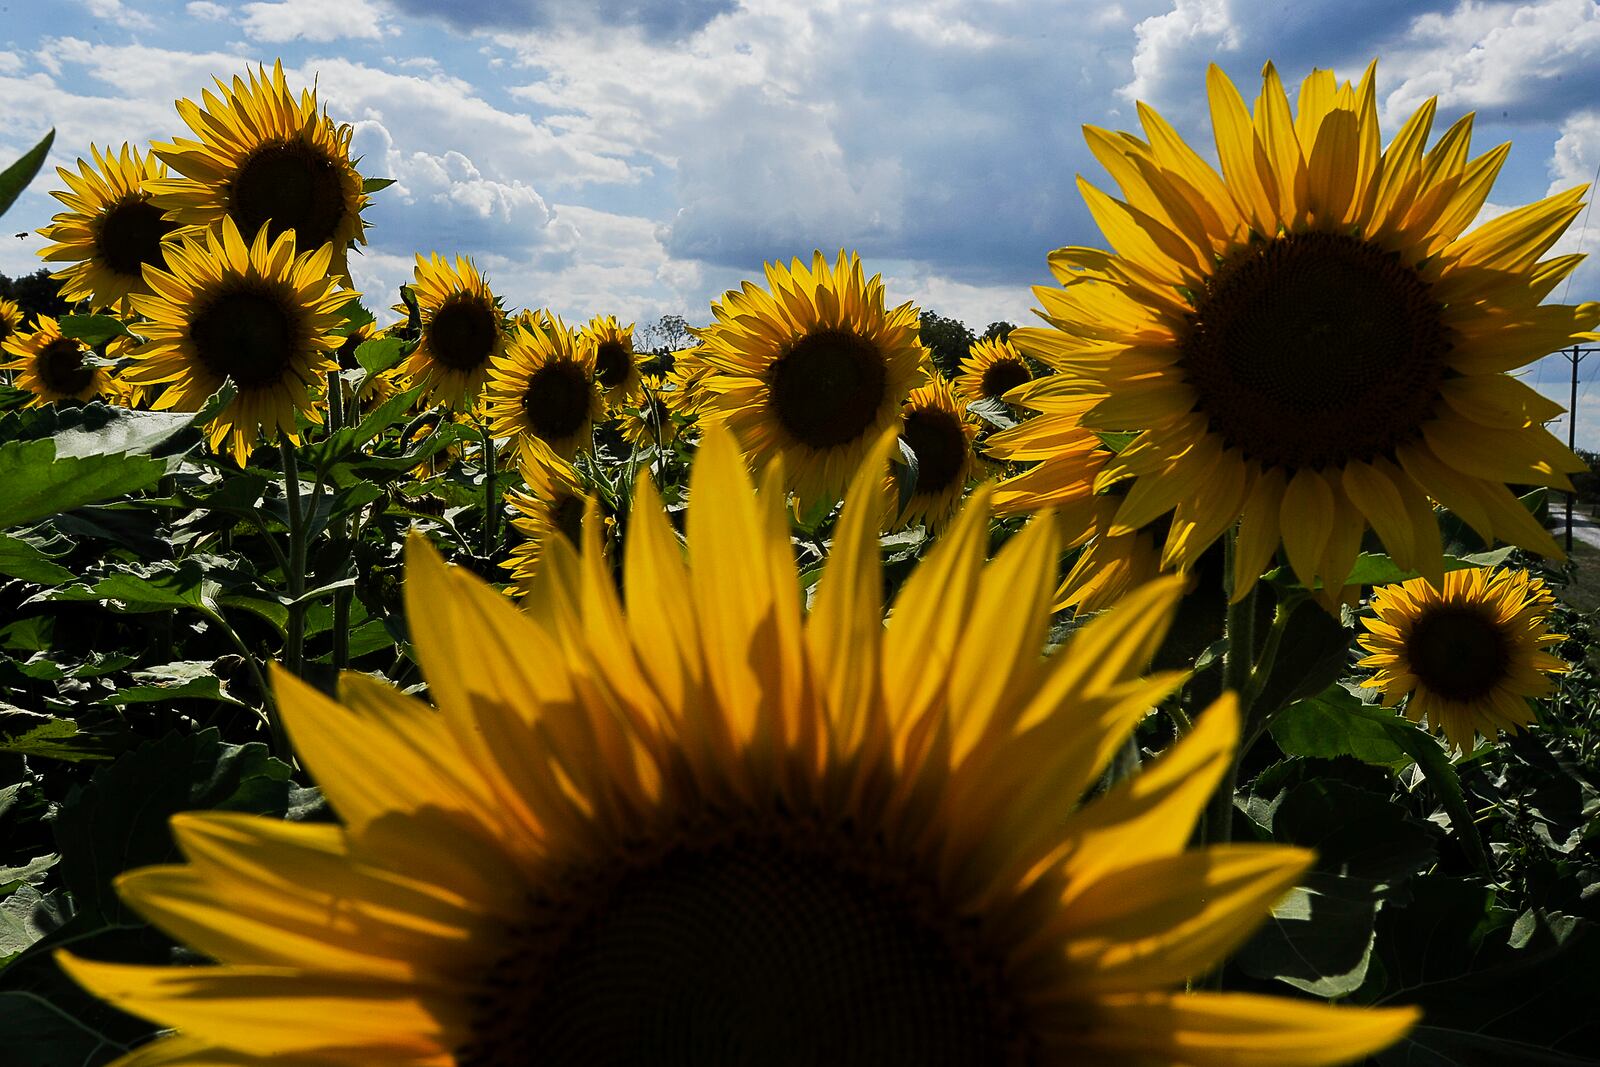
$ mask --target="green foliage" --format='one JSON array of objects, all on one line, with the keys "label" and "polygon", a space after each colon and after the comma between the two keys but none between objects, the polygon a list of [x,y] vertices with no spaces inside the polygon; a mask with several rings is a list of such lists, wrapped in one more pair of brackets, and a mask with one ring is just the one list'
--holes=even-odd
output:
[{"label": "green foliage", "polygon": [[976,338],[970,329],[962,321],[941,316],[930,310],[924,310],[920,317],[920,337],[922,344],[930,350],[935,366],[947,377],[954,378],[959,371],[959,362],[967,357],[970,346]]},{"label": "green foliage", "polygon": [[0,173],[0,216],[5,213],[36,175],[43,164],[54,141],[55,131],[53,127],[34,147]]}]

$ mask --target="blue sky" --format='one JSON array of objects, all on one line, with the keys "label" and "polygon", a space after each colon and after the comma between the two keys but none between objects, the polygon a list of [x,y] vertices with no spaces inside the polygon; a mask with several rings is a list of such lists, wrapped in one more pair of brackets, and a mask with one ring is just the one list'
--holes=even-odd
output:
[{"label": "blue sky", "polygon": [[[1211,143],[1202,94],[1206,63],[1221,62],[1251,98],[1262,61],[1273,59],[1292,86],[1314,65],[1353,77],[1376,55],[1383,126],[1390,132],[1426,97],[1438,95],[1443,122],[1476,110],[1475,147],[1514,142],[1486,215],[1592,179],[1600,159],[1600,12],[1597,0],[1068,0],[849,0],[0,0],[0,159],[17,155],[52,124],[59,129],[53,163],[68,164],[92,143],[146,142],[182,132],[171,102],[251,64],[281,57],[295,80],[316,82],[330,115],[353,124],[365,174],[397,178],[369,213],[371,244],[351,266],[371,305],[388,305],[418,250],[472,253],[511,306],[548,306],[573,319],[604,312],[647,323],[668,312],[704,322],[709,300],[775,258],[852,246],[886,279],[891,300],[911,299],[980,328],[991,320],[1027,321],[1049,249],[1068,244],[1104,245],[1073,186],[1075,174],[1103,177],[1082,143],[1081,124],[1134,128],[1134,100],[1150,102],[1206,153]],[[7,215],[7,233],[37,229],[56,208],[43,178]],[[1600,388],[1586,381],[1578,422],[1580,446],[1600,449]],[[34,270],[38,238],[0,242],[0,272]],[[1567,363],[1556,355],[1532,370],[1528,378],[1565,403]],[[1575,277],[1569,299],[1600,299],[1600,258]],[[1600,213],[1581,235],[1576,224],[1558,250],[1600,247]],[[1600,353],[1586,361],[1584,379],[1600,382]]]}]

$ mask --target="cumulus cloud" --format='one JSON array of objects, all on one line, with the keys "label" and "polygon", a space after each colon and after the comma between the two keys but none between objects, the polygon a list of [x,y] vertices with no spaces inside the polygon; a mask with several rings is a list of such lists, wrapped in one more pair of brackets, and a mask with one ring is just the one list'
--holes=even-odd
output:
[{"label": "cumulus cloud", "polygon": [[656,38],[678,39],[703,27],[717,16],[735,9],[737,0],[453,0],[443,5],[434,0],[390,0],[398,9],[415,16],[440,18],[459,29],[505,29],[517,31],[582,28],[603,31],[634,28]]},{"label": "cumulus cloud", "polygon": [[272,43],[294,40],[325,42],[343,38],[379,38],[385,34],[385,17],[383,11],[370,0],[340,0],[336,4],[324,0],[265,0],[244,4],[242,11],[241,27],[251,39]]},{"label": "cumulus cloud", "polygon": [[92,17],[107,20],[119,26],[130,29],[151,29],[154,25],[153,20],[146,14],[130,7],[121,0],[79,0]]},{"label": "cumulus cloud", "polygon": [[225,19],[228,14],[227,9],[220,4],[205,0],[191,0],[185,6],[185,11],[191,18],[206,21],[219,21]]}]

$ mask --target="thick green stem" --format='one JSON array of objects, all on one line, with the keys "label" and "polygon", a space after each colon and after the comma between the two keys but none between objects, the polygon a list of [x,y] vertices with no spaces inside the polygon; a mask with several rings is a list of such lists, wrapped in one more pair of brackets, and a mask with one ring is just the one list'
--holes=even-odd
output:
[{"label": "thick green stem", "polygon": [[[352,590],[343,588],[334,591],[332,611],[332,666],[336,674],[348,665],[349,624]],[[344,428],[345,417],[341,377],[337,371],[330,371],[327,377],[330,437]],[[354,524],[353,516],[339,519],[335,528],[345,551],[336,554],[338,558],[347,559],[351,556],[351,534]]]},{"label": "thick green stem", "polygon": [[482,456],[485,473],[485,513],[483,523],[482,556],[486,559],[492,558],[498,546],[498,531],[499,501],[497,493],[497,459],[491,430],[487,423],[481,423],[480,428],[482,447]]},{"label": "thick green stem", "polygon": [[297,676],[303,673],[306,604],[304,603],[306,559],[307,552],[305,518],[302,504],[300,472],[293,444],[281,436],[279,443],[285,485],[285,496],[289,525],[290,544],[285,578],[290,605],[288,609],[287,632],[284,654],[285,667]]},{"label": "thick green stem", "polygon": [[[1258,586],[1253,585],[1243,597],[1231,600],[1227,610],[1226,623],[1227,646],[1223,666],[1223,687],[1241,698],[1241,715],[1245,712],[1242,701],[1249,682],[1254,652],[1254,624]],[[1225,843],[1231,839],[1234,798],[1239,765],[1245,751],[1242,746],[1237,749],[1212,798],[1205,817],[1205,841],[1210,844]],[[1232,578],[1235,534],[1230,531],[1225,542],[1225,582]]]}]

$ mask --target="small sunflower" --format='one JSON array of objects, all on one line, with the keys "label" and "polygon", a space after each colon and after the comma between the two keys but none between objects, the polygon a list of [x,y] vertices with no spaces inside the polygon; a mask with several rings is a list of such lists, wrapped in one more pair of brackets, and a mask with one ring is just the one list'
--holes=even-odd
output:
[{"label": "small sunflower", "polygon": [[13,334],[3,343],[3,351],[13,358],[0,369],[13,370],[15,387],[33,394],[26,406],[36,407],[68,400],[86,401],[99,396],[111,396],[116,390],[106,367],[100,364],[93,350],[80,340],[63,336],[57,320],[42,314],[37,316],[34,332]]},{"label": "small sunflower", "polygon": [[54,243],[40,250],[40,257],[51,262],[66,261],[74,264],[51,275],[62,282],[60,297],[70,302],[87,301],[96,307],[113,305],[133,293],[149,291],[142,274],[143,266],[163,266],[162,242],[176,227],[152,201],[148,185],[166,176],[166,167],[153,155],[142,156],[139,150],[124,144],[118,157],[91,145],[93,165],[79,158],[77,175],[63,167],[56,170],[70,191],[52,191],[52,195],[71,210],[53,216],[52,223],[37,232]]},{"label": "small sunflower", "polygon": [[500,566],[510,572],[512,596],[523,596],[533,589],[533,580],[551,537],[561,537],[575,550],[580,545],[582,521],[589,496],[575,468],[537,440],[533,447],[535,458],[521,465],[528,491],[508,493],[506,499],[516,513],[510,522],[523,539]]},{"label": "small sunflower", "polygon": [[986,399],[1003,399],[1010,390],[1030,382],[1033,378],[1032,372],[1022,356],[1008,340],[981,338],[969,345],[969,356],[960,362],[960,373],[956,379],[957,392],[967,404]]},{"label": "small sunflower", "polygon": [[633,346],[633,324],[620,326],[615,316],[594,316],[581,330],[595,347],[596,377],[610,407],[620,406],[638,394],[641,376]]},{"label": "small sunflower", "polygon": [[592,339],[569,329],[560,318],[550,317],[513,332],[505,351],[491,366],[484,404],[496,438],[510,438],[521,462],[534,460],[533,441],[541,441],[565,460],[592,447],[592,427],[604,414],[604,401],[595,378],[595,355]]},{"label": "small sunflower", "polygon": [[1436,104],[1430,99],[1381,150],[1373,67],[1355,87],[1320,69],[1305,79],[1294,116],[1278,73],[1268,64],[1253,116],[1230,81],[1213,65],[1208,84],[1222,173],[1217,175],[1151,108],[1138,106],[1147,139],[1088,127],[1088,144],[1122,189],[1121,201],[1079,181],[1091,212],[1117,251],[1065,247],[1049,257],[1061,289],[1036,289],[1051,328],[1021,329],[1010,335],[1019,348],[1101,394],[1083,421],[1093,429],[1139,433],[1102,479],[1133,479],[1113,527],[1128,532],[1173,511],[1166,551],[1185,567],[1239,521],[1234,596],[1245,595],[1280,544],[1302,583],[1339,589],[1370,525],[1397,562],[1438,582],[1444,564],[1431,496],[1482,534],[1559,558],[1556,543],[1507,488],[1516,482],[1562,487],[1583,464],[1541,426],[1561,409],[1507,373],[1581,337],[1600,320],[1600,303],[1568,306],[1542,302],[1579,262],[1573,255],[1540,260],[1583,206],[1578,188],[1501,215],[1468,234],[1510,146],[1469,158],[1471,115],[1456,123],[1426,150]]},{"label": "small sunflower", "polygon": [[297,412],[314,423],[321,420],[311,396],[320,389],[325,373],[337,366],[332,356],[344,338],[334,332],[343,321],[339,311],[353,296],[327,275],[332,246],[297,254],[294,232],[285,231],[272,240],[264,226],[247,247],[231,217],[201,239],[185,236],[167,249],[167,269],[145,268],[153,293],[131,297],[135,309],[149,321],[139,328],[150,341],[133,352],[137,362],[120,374],[124,381],[141,386],[168,383],[154,407],[194,412],[228,379],[238,393],[206,430],[213,450],[227,450],[243,467],[263,428],[298,443]]},{"label": "small sunflower", "polygon": [[477,400],[493,360],[504,353],[510,334],[500,302],[468,256],[458,256],[454,267],[435,252],[426,260],[417,254],[413,290],[422,316],[421,341],[402,366],[404,375],[414,384],[427,384],[426,395],[457,410],[468,408]]},{"label": "small sunflower", "polygon": [[665,379],[659,375],[644,376],[634,402],[623,408],[618,417],[620,434],[635,448],[670,447],[677,438],[678,428],[668,399],[670,392]]},{"label": "small sunflower", "polygon": [[897,424],[905,398],[924,378],[917,309],[910,302],[886,310],[881,277],[864,278],[859,256],[841,251],[832,268],[818,251],[809,268],[796,258],[789,268],[777,263],[766,264],[767,290],[749,281],[711,305],[716,323],[691,332],[703,342],[697,357],[708,366],[700,412],[701,420],[728,425],[757,471],[781,456],[800,508],[837,501],[876,437]]},{"label": "small sunflower", "polygon": [[665,376],[669,388],[663,394],[663,399],[672,413],[688,420],[695,420],[705,399],[705,382],[710,370],[701,357],[698,346],[672,352],[671,357],[671,368]]},{"label": "small sunflower", "polygon": [[1239,729],[1235,701],[1219,700],[1167,754],[1073,810],[1140,717],[1183,681],[1182,672],[1140,677],[1170,621],[1178,586],[1154,582],[1044,659],[1055,528],[1037,522],[985,564],[989,509],[979,500],[910,578],[885,626],[877,548],[887,436],[856,479],[810,612],[804,612],[777,465],[754,495],[733,441],[711,432],[691,475],[687,562],[648,476],[638,481],[619,596],[591,513],[580,558],[555,538],[523,611],[415,541],[406,582],[407,617],[437,712],[358,672],[345,673],[338,702],[279,670],[275,690],[290,735],[343,824],[297,823],[231,813],[183,814],[172,825],[186,862],[123,874],[117,890],[134,909],[216,962],[196,967],[140,966],[55,957],[74,979],[114,1004],[178,1031],[117,1062],[431,1065],[821,1063],[1316,1065],[1350,1062],[1399,1038],[1416,1020],[1415,1010],[1345,1008],[1276,996],[1181,991],[1235,948],[1312,862],[1308,851],[1254,843],[1187,849],[1193,825],[1231,758]]},{"label": "small sunflower", "polygon": [[134,409],[149,409],[154,398],[160,391],[159,387],[136,384],[127,380],[123,373],[134,364],[133,354],[140,344],[139,340],[129,335],[122,335],[111,339],[105,347],[106,358],[116,364],[108,370],[111,380],[111,387],[107,398],[110,403]]},{"label": "small sunflower", "polygon": [[177,111],[199,140],[182,139],[152,144],[152,152],[180,176],[146,181],[145,188],[167,217],[183,227],[210,228],[229,217],[242,233],[253,235],[266,225],[272,238],[292,230],[301,249],[332,248],[331,267],[341,278],[348,278],[347,253],[353,243],[366,243],[361,212],[369,201],[349,154],[353,128],[348,124],[335,125],[318,107],[315,90],[302,90],[297,101],[278,61],[269,75],[262,66],[229,84],[215,78],[220,97],[207,90],[202,93],[203,107],[186,98],[176,102]]},{"label": "small sunflower", "polygon": [[0,298],[0,345],[21,330],[24,320],[24,312],[18,303],[10,299]]},{"label": "small sunflower", "polygon": [[1376,670],[1361,686],[1380,690],[1384,706],[1393,706],[1409,694],[1404,711],[1413,722],[1426,721],[1459,751],[1471,751],[1475,733],[1493,739],[1501,729],[1514,733],[1534,720],[1530,699],[1548,695],[1553,685],[1548,673],[1569,671],[1569,665],[1544,650],[1565,638],[1548,630],[1547,617],[1555,599],[1541,580],[1524,571],[1474,568],[1447,572],[1438,589],[1422,578],[1375,589],[1372,606],[1376,616],[1362,619],[1367,632],[1357,639],[1369,655],[1359,663]]},{"label": "small sunflower", "polygon": [[937,377],[911,391],[904,408],[900,435],[917,459],[916,481],[912,494],[894,524],[898,526],[925,525],[933,532],[943,527],[955,514],[968,483],[979,474],[979,461],[972,446],[979,429],[958,401],[949,382]]}]

